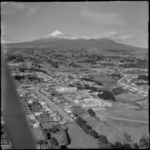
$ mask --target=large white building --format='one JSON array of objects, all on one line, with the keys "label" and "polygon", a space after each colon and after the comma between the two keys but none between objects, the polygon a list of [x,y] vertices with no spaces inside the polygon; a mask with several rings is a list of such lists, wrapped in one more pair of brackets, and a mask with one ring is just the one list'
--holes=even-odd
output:
[{"label": "large white building", "polygon": [[56,91],[61,92],[70,92],[77,91],[77,87],[58,87],[57,86]]},{"label": "large white building", "polygon": [[79,104],[83,105],[81,106],[85,108],[86,107],[99,107],[97,106],[104,107],[106,106],[111,107],[112,105],[112,103],[101,99],[91,98],[86,98],[88,99],[80,100],[75,100],[74,102],[78,104]]}]

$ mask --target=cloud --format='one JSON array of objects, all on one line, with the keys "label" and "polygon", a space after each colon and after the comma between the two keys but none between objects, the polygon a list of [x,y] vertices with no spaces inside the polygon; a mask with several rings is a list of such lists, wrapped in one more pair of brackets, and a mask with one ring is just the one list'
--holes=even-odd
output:
[{"label": "cloud", "polygon": [[114,36],[111,37],[111,39],[117,42],[126,44],[138,47],[148,48],[148,33],[147,33],[143,31],[138,29],[134,29],[134,30],[129,31],[122,34],[119,34],[119,33]]},{"label": "cloud", "polygon": [[19,11],[25,10],[26,13],[30,15],[31,15],[38,11],[41,5],[39,5],[29,6],[29,7],[25,4],[27,3],[19,2],[2,2],[1,7],[2,8],[1,11],[2,14],[10,14],[15,13]]},{"label": "cloud", "polygon": [[21,2],[2,2],[1,5],[2,8],[7,8],[7,7],[11,8],[20,9],[24,9],[25,8],[25,4]]},{"label": "cloud", "polygon": [[122,18],[121,17],[119,14],[115,13],[111,12],[113,13],[99,13],[88,10],[82,10],[80,14],[82,17],[90,20],[96,23],[104,25],[125,25],[126,23],[124,19]]},{"label": "cloud", "polygon": [[2,2],[1,5],[1,14],[9,14],[17,12],[19,10],[24,10],[25,8],[25,4],[21,2]]},{"label": "cloud", "polygon": [[102,37],[106,37],[104,38],[109,37],[113,37],[117,35],[119,33],[115,31],[110,31],[108,32],[104,32],[102,35]]},{"label": "cloud", "polygon": [[30,8],[29,9],[28,14],[31,15],[35,13],[39,10],[40,6],[35,6]]},{"label": "cloud", "polygon": [[21,2],[11,2],[12,7],[18,9],[22,10],[23,9],[25,8],[25,4]]}]

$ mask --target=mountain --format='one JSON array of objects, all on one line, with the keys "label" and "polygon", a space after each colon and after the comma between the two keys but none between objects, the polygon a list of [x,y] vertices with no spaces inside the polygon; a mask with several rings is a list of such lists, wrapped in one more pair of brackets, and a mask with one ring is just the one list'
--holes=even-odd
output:
[{"label": "mountain", "polygon": [[48,35],[46,35],[39,39],[73,39],[71,40],[75,39],[73,40],[77,39],[82,38],[81,36],[77,36],[68,34],[65,34],[59,31],[60,30],[55,30],[55,31]]},{"label": "mountain", "polygon": [[61,32],[58,30],[57,30],[52,33],[48,35],[42,37],[38,39],[32,41],[17,43],[5,44],[6,46],[14,48],[38,48],[53,47],[57,47],[66,49],[77,48],[79,49],[84,48],[88,49],[92,48],[96,48],[102,50],[147,50],[145,49],[127,45],[115,42],[112,40],[104,38],[99,39],[93,38],[88,38],[84,36],[73,35],[65,34]]}]

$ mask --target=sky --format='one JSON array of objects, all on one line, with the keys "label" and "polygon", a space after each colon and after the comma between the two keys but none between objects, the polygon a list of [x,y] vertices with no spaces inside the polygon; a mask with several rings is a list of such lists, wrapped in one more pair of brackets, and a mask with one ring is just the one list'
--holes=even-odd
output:
[{"label": "sky", "polygon": [[111,2],[106,2],[1,2],[1,41],[4,43],[10,43],[28,41],[33,40],[52,33],[53,31],[58,30],[66,34],[88,36],[88,37],[107,38],[112,39],[115,41],[135,46],[147,48],[148,46],[148,23],[149,19],[148,12],[148,2],[144,1],[128,1],[124,2],[118,1]]}]

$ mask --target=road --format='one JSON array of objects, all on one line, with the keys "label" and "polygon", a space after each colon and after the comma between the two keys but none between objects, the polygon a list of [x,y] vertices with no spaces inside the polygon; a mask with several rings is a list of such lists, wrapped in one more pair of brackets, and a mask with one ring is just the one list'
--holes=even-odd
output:
[{"label": "road", "polygon": [[36,88],[35,91],[40,97],[46,101],[47,105],[55,111],[56,111],[61,115],[63,116],[65,121],[69,121],[73,119],[69,116],[69,115],[56,105],[49,99],[38,91]]},{"label": "road", "polygon": [[32,114],[32,113],[29,108],[24,98],[23,100],[24,104],[27,109],[28,113],[31,114]]},{"label": "road", "polygon": [[116,117],[104,115],[102,114],[98,114],[97,116],[105,117],[117,120],[127,121],[131,122],[135,122],[140,123],[149,124],[149,122],[148,121],[134,120],[123,118]]}]

